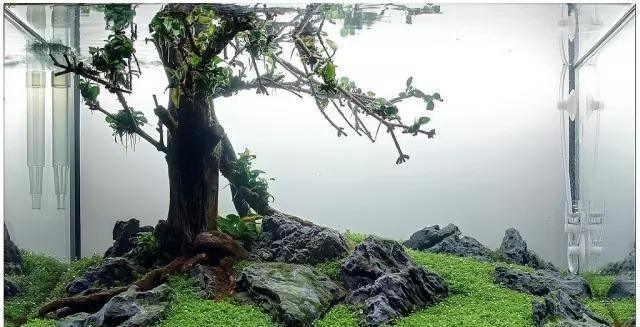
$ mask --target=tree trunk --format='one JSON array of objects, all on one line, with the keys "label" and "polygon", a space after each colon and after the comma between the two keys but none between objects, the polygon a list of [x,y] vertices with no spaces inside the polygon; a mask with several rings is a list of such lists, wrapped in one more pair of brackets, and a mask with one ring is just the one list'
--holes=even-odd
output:
[{"label": "tree trunk", "polygon": [[168,224],[171,230],[172,246],[177,255],[191,252],[194,240],[197,234],[203,231],[216,228],[216,221],[218,214],[218,199],[220,154],[216,152],[216,146],[221,140],[211,99],[206,98],[182,96],[178,108],[171,108],[177,115],[179,124],[167,140],[167,159],[170,188],[170,200],[168,218]]}]

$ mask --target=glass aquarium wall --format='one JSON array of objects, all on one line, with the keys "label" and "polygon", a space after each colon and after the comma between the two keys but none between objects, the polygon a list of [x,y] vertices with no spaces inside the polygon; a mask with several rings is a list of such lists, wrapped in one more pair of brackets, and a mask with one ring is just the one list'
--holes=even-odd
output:
[{"label": "glass aquarium wall", "polygon": [[[48,51],[38,47],[38,40],[5,17],[4,100],[4,222],[14,242],[21,248],[51,255],[58,258],[67,260],[72,256],[70,224],[71,211],[70,178],[73,127],[73,83],[70,77],[54,77],[51,66],[46,64]],[[67,46],[72,46],[72,6],[28,5],[8,8],[21,22],[47,40],[55,40]]]},{"label": "glass aquarium wall", "polygon": [[[429,92],[439,92],[445,100],[433,114],[431,124],[437,131],[434,139],[400,136],[410,160],[401,165],[395,165],[396,155],[393,144],[383,131],[376,144],[354,134],[340,138],[317,110],[311,98],[299,98],[287,92],[274,90],[268,97],[248,90],[216,102],[216,111],[238,153],[247,148],[257,156],[254,166],[276,179],[270,183],[274,207],[331,227],[401,239],[428,225],[455,223],[467,234],[492,247],[499,246],[505,229],[515,227],[521,231],[531,247],[556,264],[563,266],[566,260],[563,224],[564,189],[559,118],[556,108],[561,63],[558,57],[558,22],[562,12],[562,5],[448,5],[441,5],[442,14],[418,16],[408,25],[403,14],[393,13],[372,27],[345,33],[333,39],[340,50],[335,56],[341,70],[364,89],[378,90],[382,96],[398,95],[407,78],[412,77],[415,86]],[[166,216],[168,201],[168,179],[163,155],[142,141],[125,149],[114,138],[101,116],[82,109],[82,230],[83,254],[104,251],[111,241],[111,230],[115,221],[133,217],[151,226]],[[152,94],[156,94],[163,105],[168,103],[167,82],[153,45],[144,43],[148,23],[159,6],[142,4],[135,10],[139,36],[136,46],[143,73],[134,83],[135,95],[129,98],[130,105],[152,117]],[[100,44],[107,34],[101,12],[91,11],[81,18],[83,52],[90,44]],[[233,213],[229,186],[221,189],[221,213]],[[118,105],[111,97],[100,95],[100,101],[109,107]],[[329,34],[340,35],[342,26],[327,25]],[[421,111],[421,103],[411,103],[406,110]],[[155,132],[154,121],[147,127],[150,134]]]},{"label": "glass aquarium wall", "polygon": [[[634,247],[635,231],[635,191],[634,187],[635,172],[635,93],[636,89],[635,76],[635,18],[631,18],[610,40],[578,69],[578,86],[581,122],[580,149],[580,170],[582,198],[604,213],[604,223],[601,236],[602,248],[602,257],[597,265],[623,258]],[[602,20],[605,30],[593,33],[601,37],[628,10],[628,6],[589,5],[584,8],[589,12],[614,12],[618,15],[603,16]],[[584,35],[585,41],[579,46],[583,54],[596,42],[590,42],[592,36]]]}]

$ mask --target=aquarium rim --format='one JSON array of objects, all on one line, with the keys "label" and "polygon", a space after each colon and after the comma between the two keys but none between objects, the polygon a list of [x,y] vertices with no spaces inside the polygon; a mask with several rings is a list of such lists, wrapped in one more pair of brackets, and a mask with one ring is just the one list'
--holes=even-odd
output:
[{"label": "aquarium rim", "polygon": [[[78,87],[74,87],[73,104],[73,116],[72,157],[70,161],[70,201],[69,220],[70,224],[69,229],[69,256],[72,261],[81,258],[81,240],[80,197],[80,103],[80,96]],[[33,38],[40,42],[48,42],[45,38],[27,24],[16,15],[10,9],[5,7],[4,10],[4,17],[21,32],[29,37]],[[75,4],[73,28],[73,46],[76,52],[79,53],[80,24],[79,19],[79,7]],[[74,85],[78,84],[78,77],[74,75]]]}]

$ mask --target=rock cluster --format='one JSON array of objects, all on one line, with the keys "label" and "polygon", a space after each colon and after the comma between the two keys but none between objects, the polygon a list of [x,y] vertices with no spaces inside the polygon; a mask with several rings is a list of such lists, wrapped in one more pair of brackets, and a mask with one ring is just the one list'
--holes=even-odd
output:
[{"label": "rock cluster", "polygon": [[341,268],[341,279],[349,293],[347,301],[363,308],[364,324],[368,326],[374,326],[386,324],[417,309],[423,308],[440,300],[448,295],[448,284],[442,277],[423,268],[415,266],[411,260],[406,254],[401,244],[394,241],[369,238],[357,246],[355,250],[346,260]]},{"label": "rock cluster", "polygon": [[143,273],[143,269],[134,264],[126,258],[119,257],[113,258],[105,258],[101,264],[88,268],[83,275],[83,276],[73,281],[66,286],[67,293],[70,295],[78,294],[95,288],[110,287],[124,283],[124,284],[133,282],[137,274]]},{"label": "rock cluster", "polygon": [[170,289],[166,284],[162,284],[151,290],[147,291],[139,291],[136,286],[132,286],[126,291],[112,298],[97,312],[93,314],[85,313],[78,313],[67,317],[58,321],[56,326],[63,327],[102,326],[136,327],[151,326],[161,319],[169,306],[170,296]]},{"label": "rock cluster", "polygon": [[587,281],[580,276],[572,275],[562,276],[559,272],[548,270],[538,270],[532,273],[529,273],[503,267],[496,267],[494,273],[495,282],[505,287],[518,291],[540,296],[546,295],[554,291],[562,291],[570,296],[591,297],[592,291]]},{"label": "rock cluster", "polygon": [[616,278],[608,290],[607,297],[615,299],[622,298],[626,298],[635,297],[635,276],[630,274],[622,274],[616,277]]},{"label": "rock cluster", "polygon": [[112,232],[112,237],[114,241],[113,245],[104,254],[105,257],[117,257],[122,256],[131,251],[135,245],[135,239],[141,232],[153,232],[154,228],[151,226],[146,226],[140,227],[140,222],[136,219],[130,219],[126,221],[117,221]]},{"label": "rock cluster", "polygon": [[11,239],[5,223],[4,226],[4,269],[5,273],[22,273],[22,259],[18,248],[15,244]]},{"label": "rock cluster", "polygon": [[313,321],[322,317],[329,307],[344,297],[344,291],[328,277],[309,266],[274,262],[268,263],[255,263],[243,268],[238,277],[236,283],[239,298],[246,298],[272,315],[275,320],[287,326],[296,327],[311,326]]},{"label": "rock cluster", "polygon": [[439,225],[430,226],[416,232],[404,243],[407,247],[419,250],[423,250],[440,253],[447,253],[462,256],[473,257],[479,260],[487,261],[491,261],[491,250],[482,244],[474,238],[467,236],[461,236],[461,232],[457,226],[453,224],[449,224],[441,229]]},{"label": "rock cluster", "polygon": [[15,296],[21,292],[20,287],[10,278],[5,276],[4,279],[4,298],[7,299]]},{"label": "rock cluster", "polygon": [[527,248],[527,244],[517,230],[513,228],[510,228],[505,231],[505,235],[500,246],[500,250],[503,260],[507,262],[523,265],[527,265],[536,269],[559,270],[550,263],[546,262],[533,251]]},{"label": "rock cluster", "polygon": [[635,260],[636,262],[635,245],[633,250],[624,258],[620,261],[615,263],[611,263],[601,270],[601,273],[611,275],[615,275],[625,273],[635,273]]},{"label": "rock cluster", "polygon": [[340,233],[332,229],[312,224],[301,220],[286,216],[276,215],[272,216],[265,216],[262,220],[262,230],[251,253],[251,258],[255,260],[283,262],[301,264],[315,264],[344,257],[348,252],[347,243]]},{"label": "rock cluster", "polygon": [[606,321],[592,312],[582,304],[567,294],[562,291],[554,291],[545,296],[543,302],[533,302],[533,318],[535,326],[540,327],[550,320],[557,322],[555,326],[580,327],[604,327],[609,325]]}]

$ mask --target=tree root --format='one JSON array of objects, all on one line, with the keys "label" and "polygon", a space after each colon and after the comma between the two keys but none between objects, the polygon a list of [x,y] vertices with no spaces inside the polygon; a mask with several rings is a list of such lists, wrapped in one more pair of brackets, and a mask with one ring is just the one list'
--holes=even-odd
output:
[{"label": "tree root", "polygon": [[[131,286],[122,286],[91,294],[62,298],[58,299],[44,305],[39,309],[38,314],[41,317],[49,313],[65,307],[64,316],[87,310],[92,311],[106,303],[113,297],[127,290]],[[165,266],[150,271],[132,284],[136,286],[143,291],[150,290],[164,282],[172,274],[176,272],[184,272],[188,271],[196,264],[206,260],[208,255],[201,253],[190,258],[180,257],[176,258]]]}]

